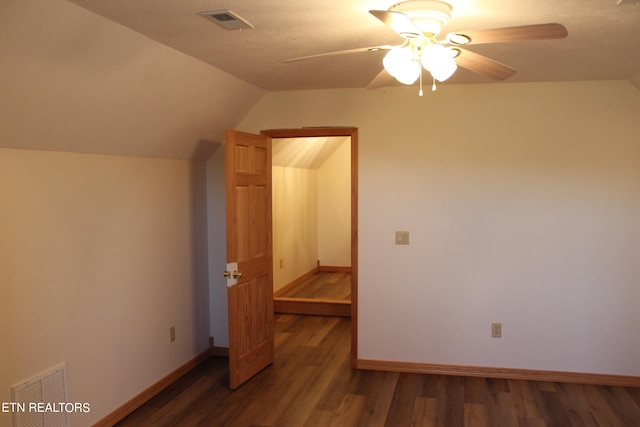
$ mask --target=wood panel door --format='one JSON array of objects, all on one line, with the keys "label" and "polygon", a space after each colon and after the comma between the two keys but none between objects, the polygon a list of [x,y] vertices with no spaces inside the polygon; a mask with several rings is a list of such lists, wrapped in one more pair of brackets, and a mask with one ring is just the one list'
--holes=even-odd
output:
[{"label": "wood panel door", "polygon": [[235,389],[274,361],[274,328],[271,206],[271,137],[227,130],[225,135],[227,263],[235,268],[231,272],[229,266],[227,274],[232,276],[228,282],[229,363],[230,373],[230,388]]}]

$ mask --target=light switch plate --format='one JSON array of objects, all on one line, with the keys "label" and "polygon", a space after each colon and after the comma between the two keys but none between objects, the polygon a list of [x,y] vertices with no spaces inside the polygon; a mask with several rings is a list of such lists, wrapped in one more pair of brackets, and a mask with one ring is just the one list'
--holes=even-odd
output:
[{"label": "light switch plate", "polygon": [[409,231],[396,231],[395,234],[395,244],[398,245],[409,245]]}]

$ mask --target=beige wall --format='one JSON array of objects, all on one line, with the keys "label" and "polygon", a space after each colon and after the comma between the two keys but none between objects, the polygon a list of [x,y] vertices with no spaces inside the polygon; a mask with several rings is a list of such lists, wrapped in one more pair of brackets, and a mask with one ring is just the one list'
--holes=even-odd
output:
[{"label": "beige wall", "polygon": [[316,267],[318,258],[318,170],[275,166],[272,169],[272,189],[273,201],[272,205],[273,235],[274,285],[275,291]]},{"label": "beige wall", "polygon": [[[0,149],[0,320],[1,328],[0,401],[10,402],[10,387],[63,362],[67,362],[69,398],[71,402],[87,402],[92,406],[89,414],[72,414],[72,425],[83,426],[90,425],[208,347],[209,315],[207,300],[204,194],[204,164],[185,161],[118,157],[22,150]],[[177,340],[170,344],[168,329],[175,325]],[[10,425],[10,414],[0,414],[0,425]]]},{"label": "beige wall", "polygon": [[[413,87],[369,91],[358,89],[269,93],[237,128],[251,132],[272,128],[288,128],[328,124],[359,127],[359,357],[371,359],[640,375],[640,310],[636,309],[640,296],[640,230],[636,223],[640,215],[640,91],[627,81],[442,86],[420,98]],[[410,246],[394,246],[394,230],[410,230]],[[490,322],[503,322],[503,338],[490,338]]]},{"label": "beige wall", "polygon": [[330,158],[326,160],[318,170],[318,258],[321,266],[340,266],[347,267],[351,266],[351,173],[350,140],[348,137]]}]

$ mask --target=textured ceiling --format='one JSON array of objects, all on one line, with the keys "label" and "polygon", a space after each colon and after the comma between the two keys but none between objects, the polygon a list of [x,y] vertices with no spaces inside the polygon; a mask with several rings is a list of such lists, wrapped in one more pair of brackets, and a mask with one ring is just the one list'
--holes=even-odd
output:
[{"label": "textured ceiling", "polygon": [[[402,41],[394,32],[368,13],[369,9],[388,9],[395,2],[376,0],[300,0],[198,0],[186,1],[164,0],[69,0],[74,3],[136,31],[150,38],[201,60],[266,90],[289,90],[358,87],[365,87],[380,71],[383,52],[368,52],[288,63],[284,59],[333,51],[388,44],[397,45]],[[570,36],[561,40],[537,41],[470,46],[469,49],[516,68],[519,72],[506,82],[638,79],[640,74],[640,4],[635,0],[510,0],[451,0],[453,17],[442,33],[552,22],[564,23]],[[223,29],[198,12],[229,9],[253,25],[255,29],[230,31]],[[460,68],[448,83],[481,83],[491,81]]]}]

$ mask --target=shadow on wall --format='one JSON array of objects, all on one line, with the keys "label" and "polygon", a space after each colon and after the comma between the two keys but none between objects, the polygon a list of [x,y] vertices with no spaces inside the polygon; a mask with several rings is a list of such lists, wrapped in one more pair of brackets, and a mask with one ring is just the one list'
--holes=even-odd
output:
[{"label": "shadow on wall", "polygon": [[200,336],[211,336],[211,313],[212,309],[209,304],[211,291],[209,283],[210,277],[209,248],[208,235],[209,231],[207,197],[207,162],[216,151],[225,152],[219,149],[225,145],[221,142],[217,142],[205,139],[199,139],[189,157],[192,162],[191,169],[191,200],[193,216],[192,221],[192,248],[194,252],[193,261],[194,284],[195,288],[193,294],[195,298],[193,305],[198,308],[193,313],[200,318],[195,319],[195,324],[201,327],[207,326],[207,331],[195,331]]},{"label": "shadow on wall", "polygon": [[207,227],[205,235],[207,240],[207,253],[206,258],[207,262],[209,295],[208,294],[210,335],[214,340],[215,347],[228,347],[227,299],[226,282],[222,274],[226,267],[226,210],[224,144],[205,140],[201,140],[198,145],[197,154],[200,159],[206,157],[206,186],[205,190]]},{"label": "shadow on wall", "polygon": [[217,142],[204,139],[199,139],[190,156],[189,157],[190,160],[198,161],[202,161],[206,162],[213,154],[217,150],[224,145],[222,142]]}]

